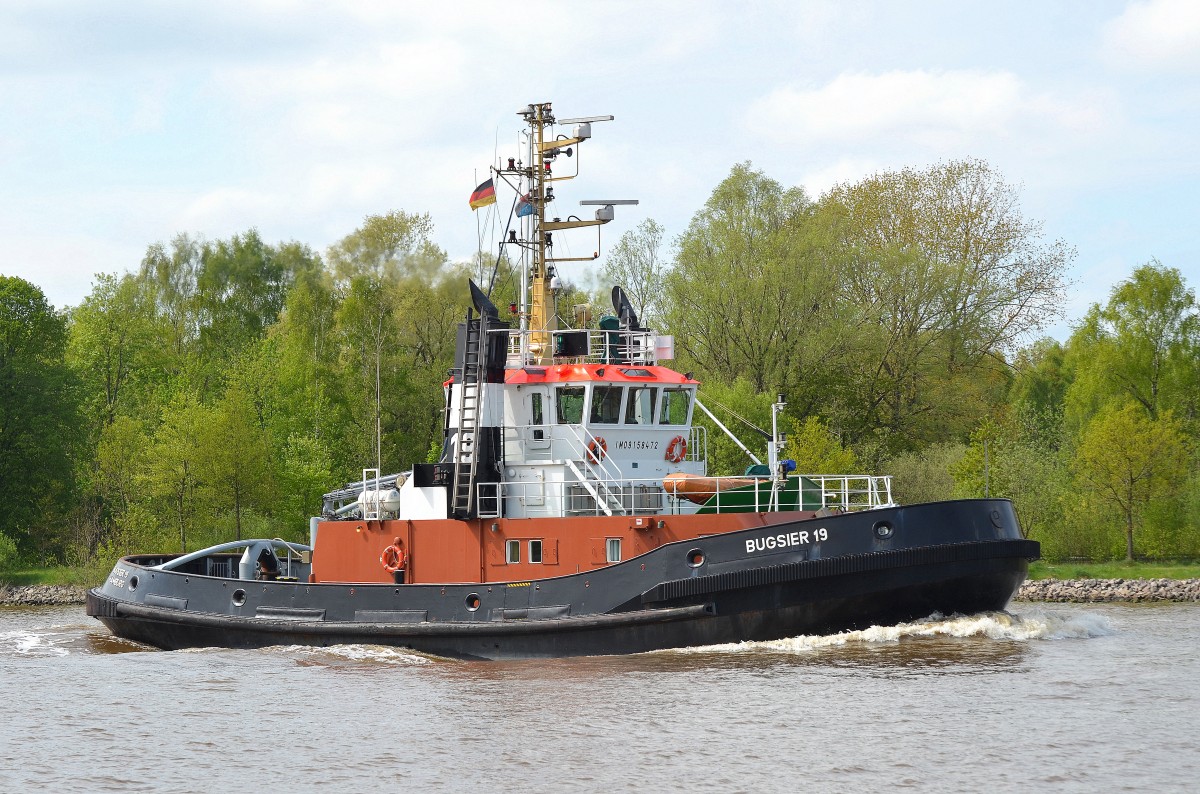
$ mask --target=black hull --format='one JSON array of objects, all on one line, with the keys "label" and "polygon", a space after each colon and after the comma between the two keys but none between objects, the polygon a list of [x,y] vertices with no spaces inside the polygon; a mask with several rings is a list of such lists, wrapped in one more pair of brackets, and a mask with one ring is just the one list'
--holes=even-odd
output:
[{"label": "black hull", "polygon": [[[746,530],[703,539],[706,564],[695,568],[682,563],[683,551],[694,543],[671,544],[634,560],[587,573],[529,583],[402,586],[243,582],[137,569],[136,576],[152,578],[159,593],[134,599],[126,589],[109,584],[88,593],[88,610],[118,636],[166,649],[197,647],[251,648],[278,645],[380,644],[457,658],[500,659],[636,653],[667,648],[778,639],[805,634],[823,634],[919,619],[935,614],[966,614],[1003,609],[1026,576],[1028,561],[1038,556],[1038,543],[1021,539],[1010,505],[1002,499],[900,508],[821,519],[819,523],[860,553],[827,554],[812,546],[754,557],[746,552],[747,539],[815,525],[810,520],[769,529]],[[959,542],[904,545],[874,533],[880,521],[890,521],[897,536],[908,525],[913,536],[940,534],[924,522],[939,515],[943,518],[973,516],[971,533],[958,526],[955,534],[976,536]],[[254,611],[226,607],[231,589],[242,587]],[[491,608],[466,611],[462,599],[475,595]]]}]

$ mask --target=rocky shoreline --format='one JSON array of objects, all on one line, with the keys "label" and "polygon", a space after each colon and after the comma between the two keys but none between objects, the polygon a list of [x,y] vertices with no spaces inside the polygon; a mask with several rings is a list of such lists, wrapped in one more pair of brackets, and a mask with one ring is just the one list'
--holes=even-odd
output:
[{"label": "rocky shoreline", "polygon": [[1090,579],[1068,580],[1045,579],[1024,582],[1015,599],[1028,601],[1090,603],[1115,602],[1200,602],[1200,579],[1177,580],[1173,579]]},{"label": "rocky shoreline", "polygon": [[[1200,579],[1177,580],[1169,579],[1089,579],[1067,580],[1045,579],[1025,582],[1016,596],[1015,600],[1068,603],[1141,602],[1200,602]],[[0,605],[36,606],[81,604],[85,602],[87,587],[76,585],[45,585],[15,586],[0,584]]]},{"label": "rocky shoreline", "polygon": [[0,605],[36,606],[84,604],[88,587],[77,585],[40,585],[18,586],[0,584]]}]

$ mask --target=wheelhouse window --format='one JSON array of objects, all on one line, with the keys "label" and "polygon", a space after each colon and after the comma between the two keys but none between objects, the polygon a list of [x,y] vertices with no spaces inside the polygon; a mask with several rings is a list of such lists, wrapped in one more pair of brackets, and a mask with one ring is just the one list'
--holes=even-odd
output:
[{"label": "wheelhouse window", "polygon": [[620,562],[621,558],[621,538],[608,538],[606,541],[606,560],[610,563]]},{"label": "wheelhouse window", "polygon": [[515,564],[520,563],[520,547],[521,545],[519,540],[506,540],[506,562],[510,564]]},{"label": "wheelhouse window", "polygon": [[582,424],[585,392],[584,387],[565,387],[557,389],[556,402],[556,417],[559,424]]},{"label": "wheelhouse window", "polygon": [[692,393],[692,389],[680,388],[668,388],[663,390],[659,420],[659,424],[670,425],[683,425],[687,424],[690,412]]},{"label": "wheelhouse window", "polygon": [[593,389],[590,417],[590,422],[596,424],[616,424],[620,422],[620,413],[622,397],[624,388],[619,386],[597,386]]},{"label": "wheelhouse window", "polygon": [[530,563],[538,564],[542,563],[542,540],[528,540],[528,559]]},{"label": "wheelhouse window", "polygon": [[657,389],[649,386],[630,387],[625,416],[625,424],[635,424],[648,425],[653,423],[654,418]]}]

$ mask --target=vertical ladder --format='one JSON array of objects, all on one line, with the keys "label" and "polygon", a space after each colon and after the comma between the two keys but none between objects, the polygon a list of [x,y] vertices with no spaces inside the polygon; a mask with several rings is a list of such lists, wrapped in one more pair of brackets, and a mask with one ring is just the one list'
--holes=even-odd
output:
[{"label": "vertical ladder", "polygon": [[484,379],[483,341],[486,331],[487,317],[481,316],[478,325],[472,326],[471,313],[468,309],[464,356],[458,400],[458,416],[452,501],[452,514],[457,518],[469,518],[475,515],[475,492],[478,457],[476,448],[480,419],[480,401]]}]

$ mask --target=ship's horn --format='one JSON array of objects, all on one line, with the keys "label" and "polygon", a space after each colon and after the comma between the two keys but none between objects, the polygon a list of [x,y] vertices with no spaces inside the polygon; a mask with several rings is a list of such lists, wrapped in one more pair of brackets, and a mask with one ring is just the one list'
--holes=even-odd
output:
[{"label": "ship's horn", "polygon": [[639,325],[637,315],[621,286],[614,286],[612,293],[612,299],[613,305],[622,326],[630,330],[638,331],[642,330]]},{"label": "ship's horn", "polygon": [[476,310],[481,316],[485,315],[493,319],[498,318],[498,309],[490,301],[484,292],[475,284],[473,280],[469,279],[470,290],[473,304]]}]

